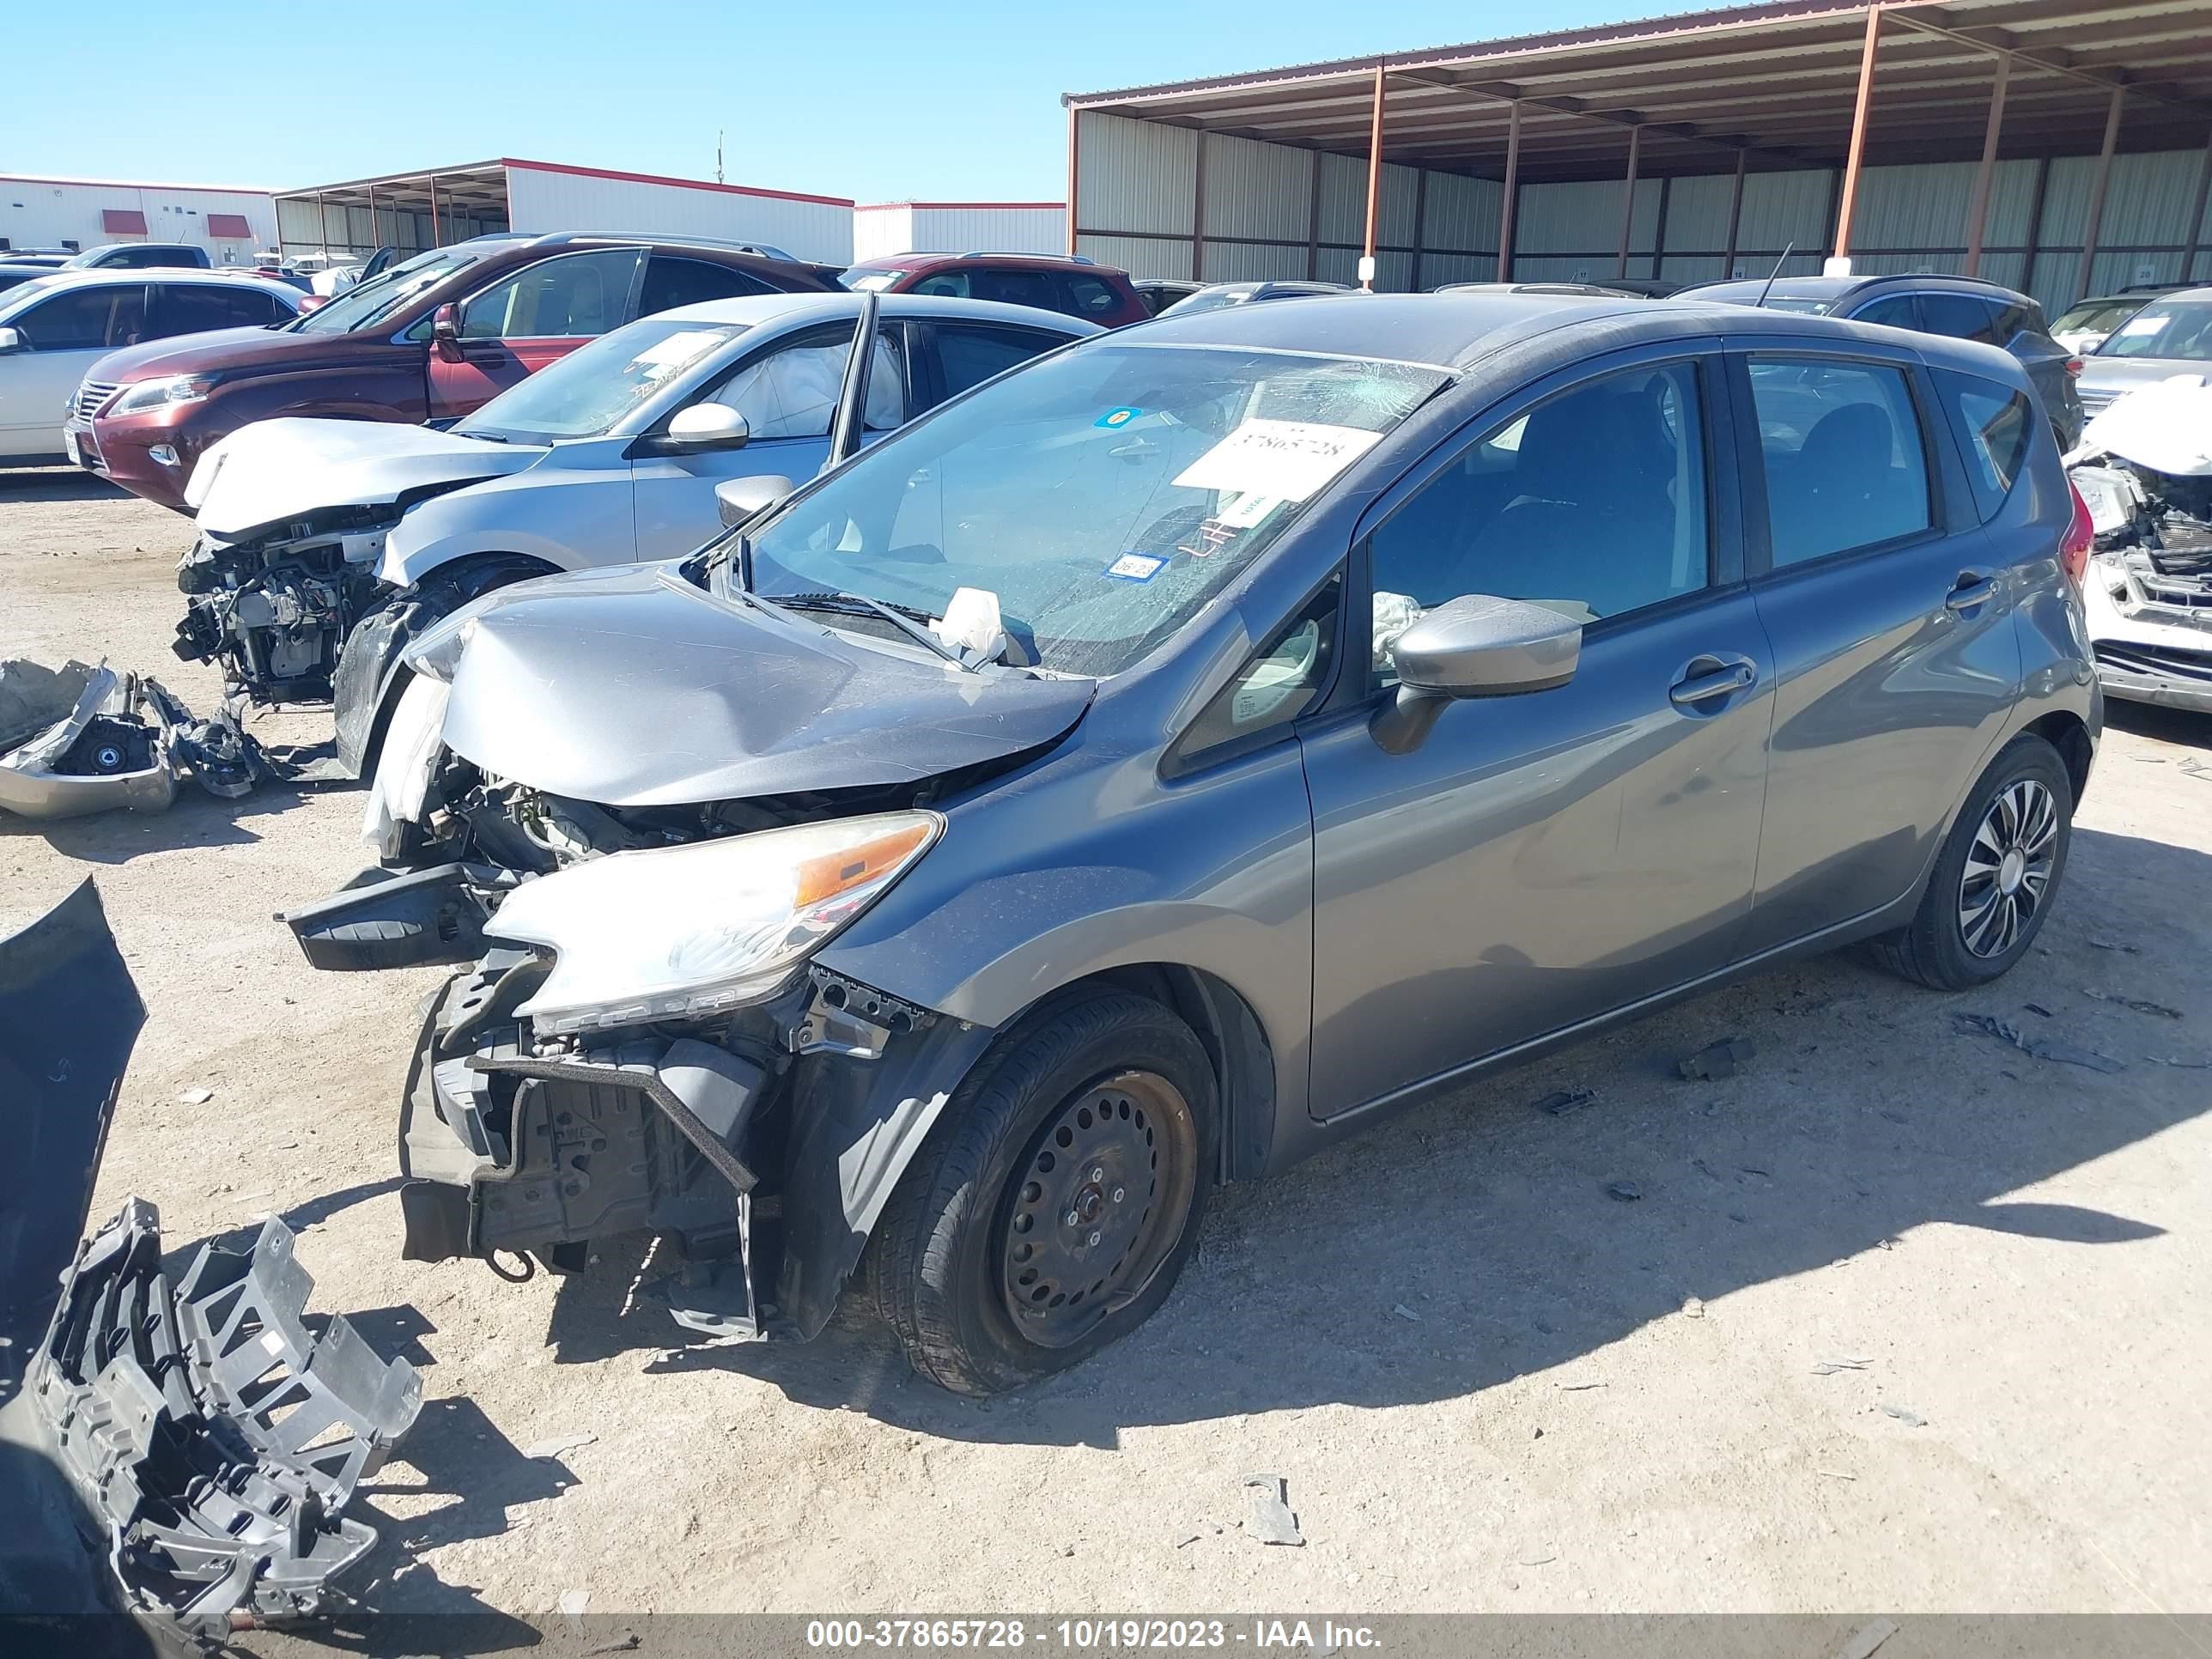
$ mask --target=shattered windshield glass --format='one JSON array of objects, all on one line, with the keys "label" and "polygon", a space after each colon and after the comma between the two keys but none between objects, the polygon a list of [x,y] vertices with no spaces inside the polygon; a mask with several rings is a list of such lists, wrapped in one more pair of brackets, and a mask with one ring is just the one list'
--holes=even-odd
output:
[{"label": "shattered windshield glass", "polygon": [[845,472],[781,511],[750,539],[754,586],[766,599],[829,590],[854,592],[937,618],[963,586],[990,592],[1022,659],[1059,672],[1103,677],[1126,668],[1176,629],[1266,548],[1328,483],[1449,378],[1445,369],[1389,362],[1249,349],[1097,345],[1040,361],[869,450]]}]

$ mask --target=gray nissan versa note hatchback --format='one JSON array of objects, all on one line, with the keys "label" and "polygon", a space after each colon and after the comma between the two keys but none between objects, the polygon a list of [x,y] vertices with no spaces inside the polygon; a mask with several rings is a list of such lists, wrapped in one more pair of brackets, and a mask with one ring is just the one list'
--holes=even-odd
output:
[{"label": "gray nissan versa note hatchback", "polygon": [[469,959],[428,1007],[401,1111],[407,1254],[577,1268],[595,1237],[659,1234],[678,1319],[726,1335],[815,1335],[842,1295],[881,1314],[927,1377],[979,1395],[1066,1367],[1136,1327],[1169,1295],[1213,1187],[1268,1174],[1403,1105],[1746,969],[1864,939],[1905,975],[1947,989],[1993,980],[2028,951],[2056,898],[2102,716],[2078,599],[2088,536],[2019,363],[1995,348],[1798,314],[1632,300],[1498,294],[1318,298],[1165,319],[1043,356],[954,400],[795,492],[780,478],[723,486],[737,529],[688,561],[552,577],[491,593],[422,637],[391,720],[368,817],[385,866],[289,918],[313,960],[334,968]]}]

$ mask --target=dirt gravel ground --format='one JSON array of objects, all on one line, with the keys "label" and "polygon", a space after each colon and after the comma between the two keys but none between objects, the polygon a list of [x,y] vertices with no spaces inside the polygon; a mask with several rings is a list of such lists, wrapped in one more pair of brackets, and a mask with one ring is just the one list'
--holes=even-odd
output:
[{"label": "dirt gravel ground", "polygon": [[[2212,724],[2118,707],[2083,807],[2063,896],[2033,956],[1985,994],[1934,995],[1844,957],[1764,975],[1403,1117],[1267,1185],[1224,1194],[1177,1293],[1138,1336],[1052,1385],[983,1407],[935,1393],[861,1334],[795,1348],[694,1345],[632,1286],[640,1261],[613,1251],[574,1280],[509,1287],[479,1266],[399,1261],[393,1118],[417,1001],[442,970],[344,977],[313,973],[270,912],[328,890],[359,866],[356,792],[272,789],[236,805],[188,795],[167,816],[0,828],[0,926],[12,932],[92,874],[150,1011],[110,1139],[96,1215],[135,1193],[159,1203],[173,1247],[277,1212],[299,1231],[316,1298],[422,1369],[428,1402],[410,1441],[358,1503],[383,1540],[354,1587],[373,1608],[545,1616],[572,1589],[604,1611],[2212,1611]],[[149,667],[204,708],[216,678],[169,655],[185,520],[62,473],[0,474],[0,653]],[[1984,1012],[2124,1061],[2112,1074],[2036,1059],[1953,1021]],[[1244,1476],[1283,1476],[1304,1547],[1258,1542]],[[1676,1057],[1734,1034],[1759,1048],[1741,1076],[1696,1084],[1672,1074]],[[305,713],[256,727],[279,738],[323,736],[327,717]],[[1595,1098],[1562,1116],[1536,1103],[1583,1087]]]}]

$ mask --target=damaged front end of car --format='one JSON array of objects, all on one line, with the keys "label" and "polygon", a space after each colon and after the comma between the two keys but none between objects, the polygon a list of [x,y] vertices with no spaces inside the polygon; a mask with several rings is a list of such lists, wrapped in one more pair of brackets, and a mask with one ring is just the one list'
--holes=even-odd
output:
[{"label": "damaged front end of car", "polygon": [[2100,681],[2109,696],[2212,714],[2212,390],[2192,379],[2154,384],[2122,398],[2093,422],[2080,448],[2069,459],[2069,475],[2095,528],[2094,550],[2084,585],[2085,611]]},{"label": "damaged front end of car", "polygon": [[465,963],[431,1001],[416,1040],[400,1127],[407,1255],[482,1258],[507,1277],[580,1267],[596,1240],[649,1233],[679,1268],[660,1285],[679,1323],[716,1337],[813,1336],[825,1323],[900,1173],[994,1032],[831,971],[818,953],[926,856],[945,831],[943,806],[1036,759],[1075,727],[1092,695],[1090,681],[962,667],[886,634],[881,645],[775,611],[708,594],[669,567],[618,567],[495,592],[446,618],[415,645],[369,793],[363,828],[380,861],[341,892],[284,915],[316,966],[361,969],[436,961]]},{"label": "damaged front end of car", "polygon": [[397,502],[327,507],[230,539],[204,530],[179,562],[176,582],[188,601],[172,647],[182,660],[217,662],[228,690],[259,704],[319,702],[331,697],[342,647],[351,628],[379,599],[377,570],[386,535],[405,510]]}]

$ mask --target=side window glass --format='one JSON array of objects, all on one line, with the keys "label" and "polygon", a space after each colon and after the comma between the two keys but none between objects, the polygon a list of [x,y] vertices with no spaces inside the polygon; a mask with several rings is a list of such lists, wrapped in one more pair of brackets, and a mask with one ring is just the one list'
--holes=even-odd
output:
[{"label": "side window glass", "polygon": [[910,290],[914,294],[939,297],[971,298],[969,272],[964,269],[930,274],[918,281]]},{"label": "side window glass", "polygon": [[1913,295],[1896,295],[1876,300],[1854,313],[1850,320],[1910,330],[1919,330],[1923,325]]},{"label": "side window glass", "polygon": [[1923,328],[1927,332],[1987,343],[2002,343],[1997,331],[1997,309],[1987,301],[1973,295],[1947,293],[1931,293],[1919,296]]},{"label": "side window glass", "polygon": [[1937,380],[1966,460],[1968,478],[1983,522],[1994,517],[2027,465],[2033,434],[2033,415],[2028,398],[2010,388],[1955,371],[1938,371]]},{"label": "side window glass", "polygon": [[148,337],[161,337],[211,330],[265,324],[270,319],[270,301],[258,292],[240,292],[205,284],[165,283],[158,289],[152,329]]},{"label": "side window glass", "polygon": [[1290,724],[1310,710],[1325,688],[1333,661],[1340,601],[1341,578],[1332,579],[1208,704],[1188,730],[1177,750],[1185,762],[1233,744],[1240,744]]},{"label": "side window glass", "polygon": [[1047,272],[1028,270],[994,270],[985,268],[973,271],[971,287],[974,298],[1054,311],[1065,309],[1056,285]]},{"label": "side window glass", "polygon": [[635,249],[617,249],[558,258],[533,264],[470,299],[463,307],[460,331],[463,339],[483,340],[593,337],[624,321],[631,283],[640,255]]},{"label": "side window glass", "polygon": [[1890,542],[1926,530],[1932,524],[1927,460],[1907,381],[1902,371],[1891,367],[1757,356],[1749,369],[1764,464],[1773,566],[1779,568],[1835,553]]},{"label": "side window glass", "polygon": [[641,287],[638,313],[641,317],[677,307],[737,295],[757,295],[769,291],[766,284],[738,270],[699,260],[656,256],[650,258]]},{"label": "side window glass", "polygon": [[11,323],[33,350],[51,351],[110,349],[137,343],[145,337],[144,288],[138,284],[101,284],[55,295],[18,315]]},{"label": "side window glass", "polygon": [[1584,622],[1632,611],[1706,586],[1710,565],[1704,422],[1696,367],[1679,362],[1617,373],[1559,393],[1474,442],[1370,534],[1377,681],[1395,679],[1389,646],[1423,612],[1462,596],[1477,594],[1543,603]]},{"label": "side window glass", "polygon": [[1067,275],[1062,280],[1067,296],[1067,303],[1060,307],[1085,319],[1098,320],[1112,314],[1119,308],[1120,301],[1113,289],[1103,280],[1094,276],[1079,273]]},{"label": "side window glass", "polygon": [[1063,343],[1054,337],[1024,331],[966,325],[937,325],[933,332],[945,398],[952,398],[1014,366]]},{"label": "side window glass", "polygon": [[[823,438],[829,434],[850,351],[851,327],[810,332],[744,363],[706,399],[735,407],[746,416],[753,441]],[[878,331],[871,371],[865,427],[872,431],[889,431],[906,419],[903,350],[886,331]]]}]

